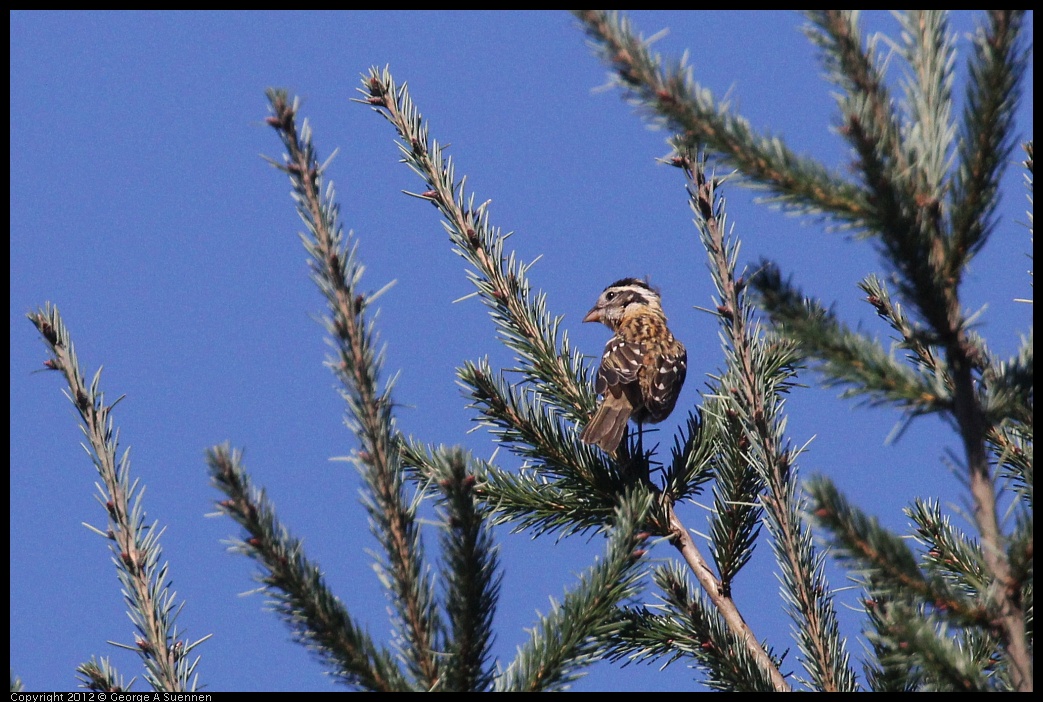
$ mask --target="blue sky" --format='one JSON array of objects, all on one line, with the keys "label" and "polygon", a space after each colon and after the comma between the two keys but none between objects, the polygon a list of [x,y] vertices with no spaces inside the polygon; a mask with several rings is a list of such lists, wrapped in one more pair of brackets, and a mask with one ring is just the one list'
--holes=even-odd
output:
[{"label": "blue sky", "polygon": [[[491,216],[524,261],[543,255],[529,275],[580,350],[599,355],[609,331],[579,322],[605,285],[625,275],[648,276],[662,291],[672,328],[689,349],[689,376],[678,407],[691,408],[723,361],[714,318],[695,307],[711,307],[712,287],[679,172],[655,162],[668,151],[664,133],[649,130],[612,89],[575,22],[566,13],[442,12],[306,13],[11,13],[11,502],[11,668],[31,690],[73,690],[75,665],[106,654],[128,678],[141,672],[136,656],[105,643],[134,640],[106,543],[81,524],[105,524],[75,416],[56,375],[35,373],[47,355],[24,313],[50,300],[61,309],[88,377],[101,365],[108,400],[127,395],[114,414],[135,475],[147,486],[145,509],[167,529],[162,542],[190,638],[215,634],[201,649],[200,679],[211,690],[331,690],[320,666],[254,594],[250,561],[227,553],[221,540],[238,533],[230,519],[206,517],[218,495],[208,484],[203,451],[224,440],[245,449],[247,467],[347,605],[379,640],[388,640],[386,604],[366,551],[374,547],[358,498],[359,479],[350,464],[329,460],[355,447],[332,376],[324,367],[323,300],[309,278],[287,180],[259,157],[281,155],[277,137],[266,124],[265,87],[278,86],[300,96],[322,156],[341,149],[331,168],[346,226],[357,234],[367,290],[398,282],[380,301],[379,331],[387,346],[386,373],[401,373],[395,390],[400,428],[429,443],[463,444],[485,458],[496,448],[488,434],[477,430],[453,373],[464,361],[489,355],[496,368],[511,365],[484,307],[476,299],[451,303],[472,291],[432,206],[400,194],[421,188],[418,178],[399,162],[390,124],[350,99],[368,67],[389,65],[398,83],[408,82],[414,100],[479,201],[492,199]],[[697,80],[793,148],[842,170],[850,155],[831,129],[837,118],[831,90],[794,13],[632,12],[643,33],[671,30],[655,47],[671,57],[689,49]],[[859,505],[898,529],[906,525],[901,509],[916,496],[935,497],[957,512],[967,506],[945,455],[960,444],[940,421],[918,420],[894,443],[887,442],[900,416],[843,402],[809,376],[789,400],[788,436],[796,446],[811,442],[798,467],[806,474],[829,474]],[[754,203],[752,192],[733,186],[724,191],[744,264],[767,256],[855,324],[884,338],[888,331],[859,297],[856,282],[882,265],[869,245]],[[964,304],[972,310],[987,305],[979,326],[997,355],[1010,355],[1031,322],[1031,266],[1023,170],[1009,168],[997,232],[966,278]],[[539,538],[497,531],[506,571],[495,650],[505,666],[531,627],[602,549],[601,540]],[[734,592],[757,635],[797,658],[767,543],[763,543]],[[661,673],[656,666],[597,666],[576,690],[681,690],[694,688],[694,674],[677,662]],[[1031,68],[1018,116],[1018,142],[1033,134]],[[857,634],[856,591],[839,598],[847,634]],[[959,12],[953,19],[964,51],[973,15]],[[869,15],[869,28],[895,30],[887,14]],[[691,505],[686,520],[703,531],[705,511]],[[663,425],[665,440],[685,415],[681,410]],[[651,558],[675,557],[664,545]]]}]

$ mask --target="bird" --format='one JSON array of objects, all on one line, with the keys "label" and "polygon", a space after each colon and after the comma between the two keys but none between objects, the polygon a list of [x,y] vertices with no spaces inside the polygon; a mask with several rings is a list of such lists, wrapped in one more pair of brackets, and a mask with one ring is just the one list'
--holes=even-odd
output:
[{"label": "bird", "polygon": [[585,444],[598,446],[614,457],[628,421],[633,420],[640,425],[660,422],[668,417],[674,408],[686,376],[687,354],[685,346],[672,335],[662,308],[660,294],[646,282],[636,278],[623,278],[605,288],[594,306],[583,318],[583,322],[601,322],[614,332],[614,336],[607,342],[596,378],[595,389],[602,399],[593,417],[583,429],[580,438]]}]

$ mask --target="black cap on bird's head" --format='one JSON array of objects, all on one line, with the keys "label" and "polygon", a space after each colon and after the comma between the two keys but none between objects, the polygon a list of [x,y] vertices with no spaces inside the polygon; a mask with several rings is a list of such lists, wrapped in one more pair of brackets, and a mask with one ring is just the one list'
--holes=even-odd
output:
[{"label": "black cap on bird's head", "polygon": [[629,277],[618,280],[605,288],[606,291],[615,287],[624,287],[634,285],[645,288],[646,289],[655,292],[655,290],[648,282],[647,278],[643,280],[636,278]]}]

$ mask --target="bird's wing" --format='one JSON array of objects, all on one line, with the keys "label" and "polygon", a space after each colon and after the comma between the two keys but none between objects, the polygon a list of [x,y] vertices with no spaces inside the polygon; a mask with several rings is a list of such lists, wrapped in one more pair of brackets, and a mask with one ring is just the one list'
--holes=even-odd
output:
[{"label": "bird's wing", "polygon": [[645,406],[651,421],[656,422],[662,421],[672,412],[685,379],[687,370],[687,353],[682,345],[677,351],[661,355],[658,360],[650,388],[649,396],[645,398]]},{"label": "bird's wing", "polygon": [[644,343],[628,341],[615,335],[606,345],[595,385],[595,389],[597,393],[604,396],[607,391],[614,391],[613,394],[618,394],[622,387],[637,380],[639,370],[642,364],[644,355]]}]

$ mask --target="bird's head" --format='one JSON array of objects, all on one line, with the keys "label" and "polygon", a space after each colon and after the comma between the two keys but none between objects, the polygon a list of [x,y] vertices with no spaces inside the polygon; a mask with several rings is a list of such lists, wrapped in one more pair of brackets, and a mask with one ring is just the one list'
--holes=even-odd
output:
[{"label": "bird's head", "polygon": [[639,310],[656,313],[662,315],[662,310],[659,293],[646,282],[635,278],[625,278],[613,283],[604,289],[594,306],[581,321],[586,322],[600,322],[615,330],[627,312]]}]

